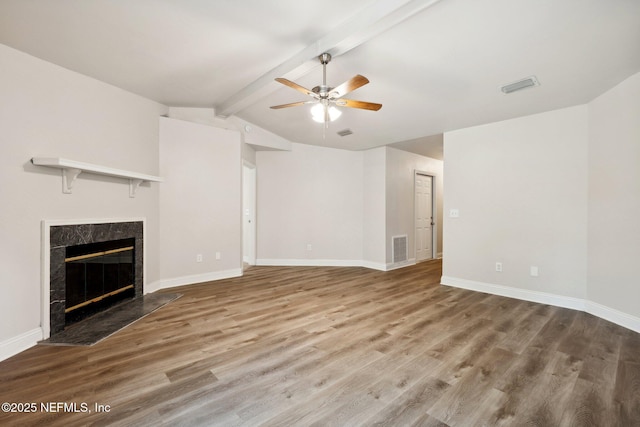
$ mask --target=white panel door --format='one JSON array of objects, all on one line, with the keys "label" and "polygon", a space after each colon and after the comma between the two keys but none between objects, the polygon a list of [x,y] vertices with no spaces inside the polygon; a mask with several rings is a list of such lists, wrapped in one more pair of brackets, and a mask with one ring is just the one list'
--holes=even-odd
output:
[{"label": "white panel door", "polygon": [[427,260],[433,258],[432,247],[433,230],[432,191],[432,177],[416,173],[415,176],[415,223],[416,231],[415,235],[416,251],[416,262]]}]

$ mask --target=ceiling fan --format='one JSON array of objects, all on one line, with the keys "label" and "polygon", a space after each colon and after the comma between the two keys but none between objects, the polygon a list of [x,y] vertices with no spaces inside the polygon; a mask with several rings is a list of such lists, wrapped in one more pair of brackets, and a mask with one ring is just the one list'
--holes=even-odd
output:
[{"label": "ceiling fan", "polygon": [[345,95],[369,83],[368,79],[361,75],[357,75],[345,82],[334,88],[329,87],[326,82],[326,66],[331,60],[331,55],[328,53],[323,53],[318,58],[323,66],[323,81],[321,85],[317,86],[310,90],[296,83],[284,78],[275,78],[276,81],[314,98],[313,100],[297,102],[273,106],[269,107],[273,109],[278,109],[299,106],[309,104],[316,104],[311,108],[312,118],[316,121],[328,125],[329,121],[333,121],[339,117],[342,112],[335,106],[378,111],[382,106],[382,104],[347,99],[341,98]]}]

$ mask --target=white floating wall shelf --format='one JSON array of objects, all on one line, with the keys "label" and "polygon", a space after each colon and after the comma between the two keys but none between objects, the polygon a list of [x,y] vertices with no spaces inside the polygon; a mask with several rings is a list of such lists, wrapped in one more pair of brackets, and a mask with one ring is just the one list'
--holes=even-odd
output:
[{"label": "white floating wall shelf", "polygon": [[135,197],[138,187],[144,182],[162,182],[162,178],[155,176],[138,173],[87,163],[61,158],[35,157],[30,160],[35,165],[56,168],[62,170],[62,183],[63,187],[62,192],[66,194],[71,194],[74,183],[78,176],[82,172],[128,179],[130,188],[129,197]]}]

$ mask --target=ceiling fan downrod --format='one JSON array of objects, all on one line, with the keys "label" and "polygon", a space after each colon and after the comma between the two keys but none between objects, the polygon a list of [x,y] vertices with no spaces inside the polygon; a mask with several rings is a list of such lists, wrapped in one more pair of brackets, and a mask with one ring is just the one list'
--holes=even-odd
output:
[{"label": "ceiling fan downrod", "polygon": [[332,57],[329,53],[324,53],[318,56],[318,57],[323,67],[323,76],[322,85],[318,87],[318,93],[322,99],[326,99],[330,90],[331,89],[327,86],[326,75],[326,65],[330,62]]}]

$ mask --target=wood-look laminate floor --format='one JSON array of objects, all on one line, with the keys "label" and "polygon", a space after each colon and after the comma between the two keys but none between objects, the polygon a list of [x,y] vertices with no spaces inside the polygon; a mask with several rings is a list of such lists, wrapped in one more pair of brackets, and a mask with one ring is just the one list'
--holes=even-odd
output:
[{"label": "wood-look laminate floor", "polygon": [[390,272],[381,272],[360,268],[292,267],[252,267],[240,278],[178,288],[183,297],[92,347],[37,346],[0,363],[0,402],[37,405],[35,413],[0,413],[0,425],[191,425],[344,426],[349,425],[430,426],[525,425],[548,426],[640,426],[640,335],[585,313],[437,285],[442,272],[440,261],[432,261]]}]

